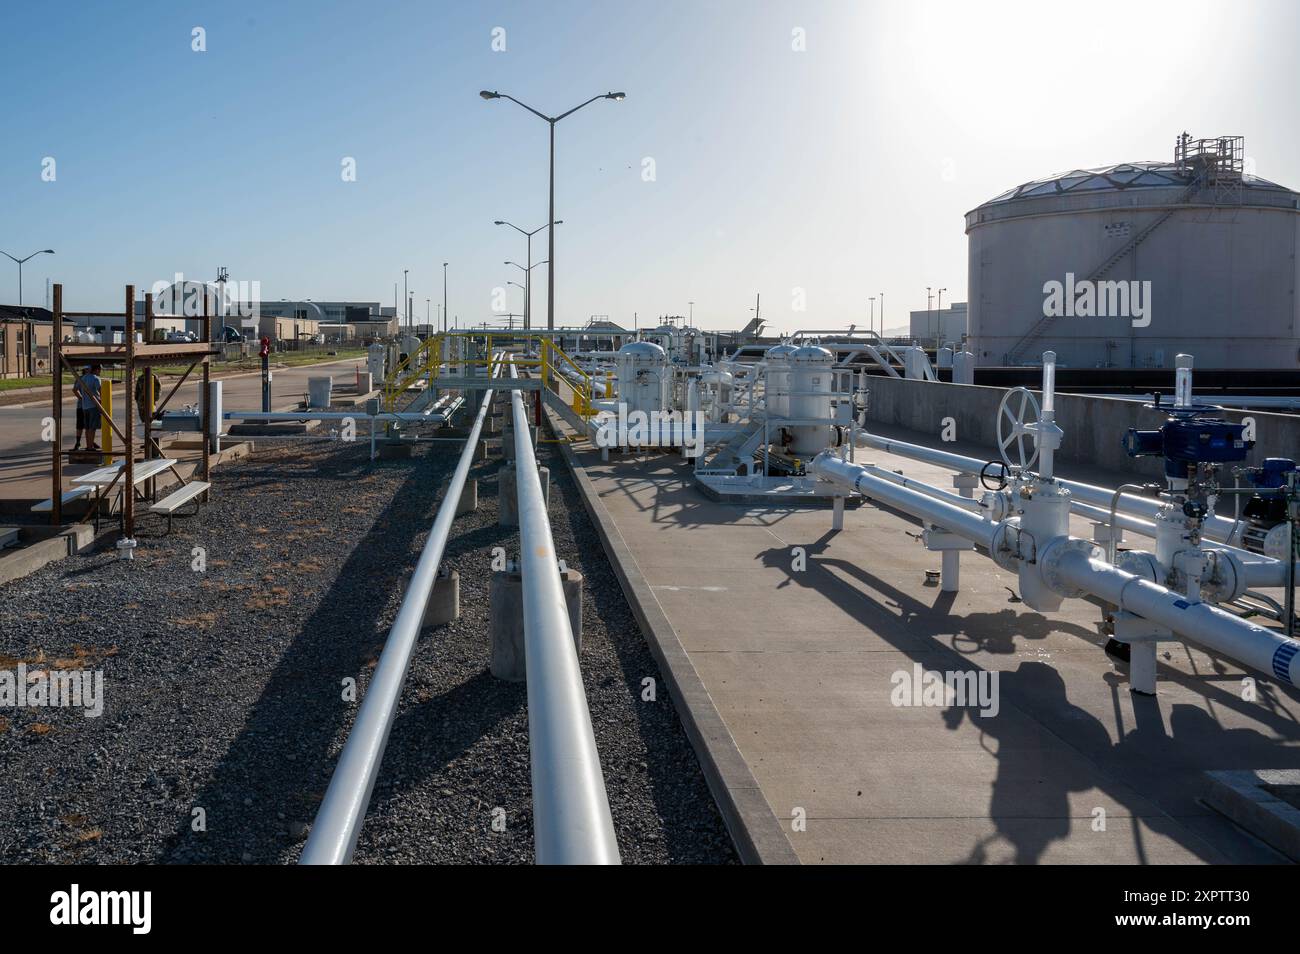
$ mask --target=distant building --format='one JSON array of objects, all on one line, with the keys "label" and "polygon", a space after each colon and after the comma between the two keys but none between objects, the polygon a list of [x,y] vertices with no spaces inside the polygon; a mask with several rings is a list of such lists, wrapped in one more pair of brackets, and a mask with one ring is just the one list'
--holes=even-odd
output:
[{"label": "distant building", "polygon": [[48,373],[50,368],[50,346],[52,335],[51,313],[43,308],[0,305],[0,378],[13,378],[28,377]]},{"label": "distant building", "polygon": [[937,338],[939,346],[949,344],[960,344],[963,338],[968,332],[968,308],[966,302],[956,302],[943,309],[932,309],[910,312],[910,337],[925,346],[934,346]]}]

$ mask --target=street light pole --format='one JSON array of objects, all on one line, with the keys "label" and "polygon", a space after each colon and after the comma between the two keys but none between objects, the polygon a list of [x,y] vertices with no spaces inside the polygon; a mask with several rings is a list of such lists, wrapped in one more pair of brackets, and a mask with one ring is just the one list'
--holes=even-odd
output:
[{"label": "street light pole", "polygon": [[403,307],[406,313],[405,318],[406,333],[409,335],[410,331],[410,325],[409,304],[407,286],[407,277],[410,269],[403,269]]},{"label": "street light pole", "polygon": [[874,314],[875,296],[869,296],[870,306],[870,317],[869,328],[872,333],[874,333]]},{"label": "street light pole", "polygon": [[[503,220],[495,220],[493,224],[509,226],[526,237],[526,261],[527,265],[526,278],[527,289],[525,294],[524,325],[525,330],[531,329],[531,237],[549,226],[545,225],[531,231],[527,231],[510,222]],[[557,220],[552,225],[563,224],[563,220]]]},{"label": "street light pole", "polygon": [[[555,125],[561,120],[599,99],[621,101],[626,97],[624,92],[609,92],[595,96],[563,113],[553,117],[545,114],[509,95],[495,91],[481,90],[480,95],[484,100],[508,99],[547,122],[550,127],[549,200],[548,222],[555,222],[554,186],[555,182]],[[553,263],[548,270],[548,305],[547,322],[548,330],[554,330],[554,228],[548,234],[548,262]]]},{"label": "street light pole", "polygon": [[55,254],[51,248],[34,252],[27,256],[21,259],[15,257],[6,252],[0,252],[13,261],[18,264],[19,290],[19,307],[23,307],[22,270],[23,263],[40,254]]},{"label": "street light pole", "polygon": [[446,324],[447,308],[447,272],[448,262],[443,262],[444,276],[444,292],[443,315],[443,331],[446,331],[445,322]]},{"label": "street light pole", "polygon": [[941,314],[942,310],[942,294],[948,289],[944,288],[939,288],[937,295],[936,322],[936,355],[941,342],[940,339],[942,337],[940,325],[942,318]]}]

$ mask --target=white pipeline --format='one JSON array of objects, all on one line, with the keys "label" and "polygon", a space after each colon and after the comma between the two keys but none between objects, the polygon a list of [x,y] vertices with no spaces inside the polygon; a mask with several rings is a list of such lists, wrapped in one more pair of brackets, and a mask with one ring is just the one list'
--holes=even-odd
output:
[{"label": "white pipeline", "polygon": [[1278,632],[1255,624],[1206,603],[1191,602],[1181,595],[1093,558],[1081,551],[1064,552],[1056,562],[1055,570],[1063,580],[1135,615],[1168,629],[1193,642],[1295,686],[1300,686],[1300,644]]},{"label": "white pipeline", "polygon": [[[1084,593],[1088,593],[1196,643],[1294,685],[1300,685],[1300,664],[1296,660],[1300,643],[1210,605],[1189,600],[1184,596],[1089,556],[1085,550],[1068,547],[1069,537],[1059,537],[1041,550],[1038,569],[1048,566],[1059,580]],[[873,475],[866,467],[841,460],[826,451],[807,466],[811,474],[901,510],[980,545],[992,554],[1002,527],[917,490],[901,487]]]},{"label": "white pipeline", "polygon": [[[921,491],[899,486],[870,472],[866,467],[842,460],[824,451],[807,466],[809,473],[870,498],[898,508],[991,550],[998,525],[960,506],[945,502]],[[931,486],[930,491],[944,492]]]}]

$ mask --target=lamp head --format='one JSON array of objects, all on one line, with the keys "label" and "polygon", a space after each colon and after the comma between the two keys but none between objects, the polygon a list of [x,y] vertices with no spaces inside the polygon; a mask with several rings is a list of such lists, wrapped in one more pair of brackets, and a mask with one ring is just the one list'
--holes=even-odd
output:
[{"label": "lamp head", "polygon": [[500,97],[500,94],[494,91],[481,90],[479,94],[482,99],[487,100],[495,99]]},{"label": "lamp head", "polygon": [[625,98],[625,92],[610,92],[605,94],[605,98],[616,101],[623,101]]}]

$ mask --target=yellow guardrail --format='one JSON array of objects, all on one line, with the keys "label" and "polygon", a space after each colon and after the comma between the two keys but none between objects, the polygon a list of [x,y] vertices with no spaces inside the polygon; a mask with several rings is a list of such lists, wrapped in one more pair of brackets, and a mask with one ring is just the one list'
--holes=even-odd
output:
[{"label": "yellow guardrail", "polygon": [[[594,394],[593,378],[547,336],[520,333],[447,332],[431,336],[396,366],[383,383],[382,391],[384,410],[393,411],[399,394],[427,375],[431,386],[436,380],[443,364],[453,364],[459,367],[486,366],[489,380],[507,357],[505,345],[522,346],[538,353],[539,358],[519,358],[517,354],[509,356],[516,366],[539,369],[544,386],[556,394],[556,377],[563,378],[573,392],[572,407],[581,417],[588,418],[593,415],[592,401]],[[484,358],[462,357],[470,348],[456,346],[462,342],[467,345],[470,340],[484,341]]]}]

